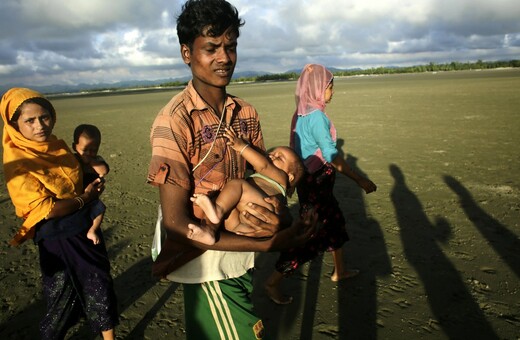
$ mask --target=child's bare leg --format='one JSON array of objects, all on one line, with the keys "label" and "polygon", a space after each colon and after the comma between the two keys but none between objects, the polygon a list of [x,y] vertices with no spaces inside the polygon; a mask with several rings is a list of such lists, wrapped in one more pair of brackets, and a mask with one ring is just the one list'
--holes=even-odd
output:
[{"label": "child's bare leg", "polygon": [[346,270],[343,259],[343,248],[338,248],[332,252],[333,257],[334,261],[334,270],[331,276],[331,281],[336,282],[345,279],[353,277],[359,274],[359,269]]},{"label": "child's bare leg", "polygon": [[189,199],[201,208],[204,212],[207,219],[211,222],[215,224],[219,224],[220,223],[224,213],[221,208],[214,203],[207,195],[203,194],[195,194]]},{"label": "child's bare leg", "polygon": [[290,304],[293,300],[292,296],[286,296],[282,294],[279,287],[281,282],[283,278],[283,274],[275,270],[268,279],[265,284],[265,288],[267,296],[275,303],[281,305]]},{"label": "child's bare leg", "polygon": [[97,233],[98,228],[99,229],[103,219],[103,213],[94,218],[92,226],[90,228],[87,233],[87,238],[91,240],[95,245],[99,244],[99,237]]},{"label": "child's bare leg", "polygon": [[200,226],[192,224],[187,225],[189,229],[187,237],[196,241],[206,244],[211,245],[217,241],[215,236],[218,229],[218,226],[228,212],[231,212],[240,201],[242,194],[244,191],[244,184],[247,184],[245,180],[238,179],[227,182],[223,189],[219,194],[214,204],[207,195],[201,194],[195,194],[189,199],[202,208],[207,218],[207,222],[203,220]]},{"label": "child's bare leg", "polygon": [[191,239],[204,244],[213,245],[216,241],[216,234],[218,230],[219,225],[217,224],[208,223],[208,220],[203,219],[200,226],[193,224],[188,224],[188,230],[187,239]]},{"label": "child's bare leg", "polygon": [[115,334],[114,329],[109,329],[111,330],[103,331],[102,332],[102,336],[104,340],[114,340],[115,338]]},{"label": "child's bare leg", "polygon": [[245,190],[244,187],[248,183],[242,179],[237,179],[227,182],[213,203],[207,195],[201,194],[194,194],[190,200],[201,207],[209,221],[215,224],[219,224],[227,213],[232,211],[240,201]]}]

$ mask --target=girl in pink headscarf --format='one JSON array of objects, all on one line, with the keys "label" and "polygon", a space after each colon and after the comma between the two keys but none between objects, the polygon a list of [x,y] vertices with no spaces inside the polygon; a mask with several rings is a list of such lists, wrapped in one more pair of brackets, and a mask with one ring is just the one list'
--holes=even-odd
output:
[{"label": "girl in pink headscarf", "polygon": [[315,236],[308,241],[305,246],[282,253],[276,264],[276,269],[266,283],[266,290],[269,297],[277,304],[286,304],[292,302],[292,297],[283,296],[279,290],[279,285],[283,277],[291,274],[302,264],[314,258],[325,251],[332,251],[334,260],[334,270],[331,276],[331,281],[337,281],[357,275],[359,270],[346,270],[343,261],[342,245],[349,239],[345,226],[346,222],[337,200],[333,194],[336,172],[340,172],[355,181],[367,194],[376,190],[376,185],[368,179],[359,175],[348,165],[336,147],[336,129],[325,111],[326,104],[330,102],[334,93],[333,88],[333,74],[322,65],[314,64],[308,64],[303,69],[296,87],[296,110],[292,118],[290,143],[292,147],[304,161],[306,168],[306,175],[300,182],[297,189],[300,206],[300,213],[313,207],[318,213],[318,220],[322,222],[322,226]]}]

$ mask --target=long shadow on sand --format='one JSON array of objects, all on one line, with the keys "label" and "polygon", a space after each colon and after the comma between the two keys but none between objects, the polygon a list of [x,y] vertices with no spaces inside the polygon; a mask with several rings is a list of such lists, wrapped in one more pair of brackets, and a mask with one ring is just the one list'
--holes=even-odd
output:
[{"label": "long shadow on sand", "polygon": [[[346,217],[348,230],[351,240],[346,244],[344,253],[348,268],[361,268],[361,274],[357,277],[339,282],[336,288],[328,281],[333,267],[323,265],[324,254],[319,256],[309,262],[307,273],[300,271],[282,282],[282,290],[294,297],[293,303],[285,306],[277,306],[267,299],[264,294],[254,299],[255,306],[263,319],[269,336],[273,339],[281,339],[286,338],[308,340],[322,336],[343,339],[375,339],[377,331],[376,319],[377,305],[377,291],[376,280],[378,276],[390,275],[391,267],[384,237],[378,222],[367,216],[364,200],[364,191],[349,179],[342,175],[337,175],[336,196]],[[257,259],[257,263],[260,267],[255,278],[255,290],[261,290],[266,277],[273,270],[277,255],[273,254],[260,254]],[[356,165],[357,159],[349,154],[347,161],[358,173],[364,174]],[[324,316],[337,308],[337,318]],[[298,204],[291,211],[294,217],[298,215]],[[326,301],[332,305],[320,302],[321,296],[327,296]],[[291,327],[298,321],[300,321],[300,330]],[[342,140],[338,140],[338,147],[342,146]],[[324,269],[330,272],[324,274]],[[362,323],[364,327],[357,327]]]},{"label": "long shadow on sand", "polygon": [[399,167],[392,163],[389,170],[395,181],[391,194],[391,199],[395,209],[405,256],[410,264],[414,267],[422,282],[432,313],[442,329],[449,339],[494,339],[498,338],[476,302],[468,291],[458,271],[445,255],[438,243],[436,230],[440,227],[450,228],[446,221],[432,225],[423,209],[422,205],[418,198],[407,186],[404,175]]},{"label": "long shadow on sand", "polygon": [[[114,279],[114,287],[118,300],[118,311],[120,313],[129,307],[150,289],[156,285],[157,280],[151,276],[151,268],[152,262],[150,257],[146,257],[132,265],[130,268]],[[45,312],[45,304],[43,300],[39,299],[2,324],[0,324],[0,338],[5,339],[15,339],[19,340],[28,339],[39,339],[39,323]],[[143,317],[126,338],[143,339],[146,326],[159,310],[162,305],[161,301],[167,301],[173,294],[179,285],[171,285],[159,300]],[[95,339],[87,325],[84,323],[75,327],[68,334],[68,339]],[[109,249],[110,257],[112,258],[128,246],[127,242],[120,242]],[[112,227],[104,232],[106,236],[114,229]]]},{"label": "long shadow on sand", "polygon": [[[277,339],[284,338],[283,334],[288,334],[293,326],[299,318],[299,312],[302,308],[305,291],[305,282],[308,279],[299,271],[289,278],[282,281],[281,290],[294,298],[291,304],[282,306],[277,305],[268,298],[265,293],[264,286],[267,279],[275,269],[275,264],[279,255],[278,251],[269,253],[259,253],[255,259],[254,286],[252,298],[255,310],[258,316],[262,318],[266,332],[270,339]],[[290,210],[293,217],[298,216],[298,205],[293,205]]]},{"label": "long shadow on sand", "polygon": [[[342,188],[348,192],[344,195],[337,194],[347,221],[347,229],[351,239],[345,246],[345,261],[347,268],[356,267],[361,270],[359,276],[351,279],[340,281],[337,288],[338,300],[338,314],[339,338],[356,339],[377,339],[377,278],[389,276],[392,271],[391,263],[382,230],[378,222],[368,216],[364,201],[365,191],[345,176],[340,176],[337,181],[347,182]],[[355,172],[363,176],[368,177],[357,165],[357,158],[351,155],[347,155],[347,162]],[[370,195],[379,195],[377,191]],[[358,327],[361,323],[364,327]],[[342,140],[338,140],[339,145]]]},{"label": "long shadow on sand", "polygon": [[460,205],[469,219],[498,255],[510,268],[519,278],[520,276],[520,242],[517,236],[502,224],[487,213],[476,203],[471,194],[460,182],[451,176],[444,176],[444,181],[459,197]]}]

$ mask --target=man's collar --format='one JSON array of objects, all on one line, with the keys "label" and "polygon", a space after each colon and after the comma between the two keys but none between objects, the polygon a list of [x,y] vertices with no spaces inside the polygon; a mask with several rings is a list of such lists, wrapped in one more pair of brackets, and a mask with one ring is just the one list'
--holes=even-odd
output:
[{"label": "man's collar", "polygon": [[[190,114],[194,111],[199,111],[210,110],[210,106],[198,93],[193,85],[191,79],[186,88],[189,95],[190,101],[187,106],[186,104],[187,109]],[[232,96],[226,93],[226,99],[225,106],[227,107],[231,105],[233,110],[236,104]]]}]

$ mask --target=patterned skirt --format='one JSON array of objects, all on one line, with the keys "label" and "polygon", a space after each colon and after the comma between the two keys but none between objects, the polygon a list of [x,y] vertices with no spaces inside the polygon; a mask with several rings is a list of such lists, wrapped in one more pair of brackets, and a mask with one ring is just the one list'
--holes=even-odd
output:
[{"label": "patterned skirt", "polygon": [[100,233],[100,243],[96,245],[86,237],[86,231],[69,237],[56,239],[43,239],[38,242],[43,291],[47,306],[46,314],[40,324],[40,332],[43,339],[63,339],[68,329],[76,323],[80,317],[86,317],[92,330],[95,334],[112,329],[118,324],[117,302],[110,273],[110,267],[108,256],[103,238]]},{"label": "patterned skirt", "polygon": [[336,176],[336,170],[332,165],[327,163],[319,170],[311,175],[307,173],[298,185],[297,190],[300,207],[300,215],[303,211],[312,207],[317,211],[318,215],[319,230],[304,246],[286,251],[281,253],[276,265],[276,270],[285,275],[293,273],[299,266],[313,259],[326,251],[332,251],[341,247],[349,238],[346,229],[346,221],[337,201],[333,194],[333,190]]}]

